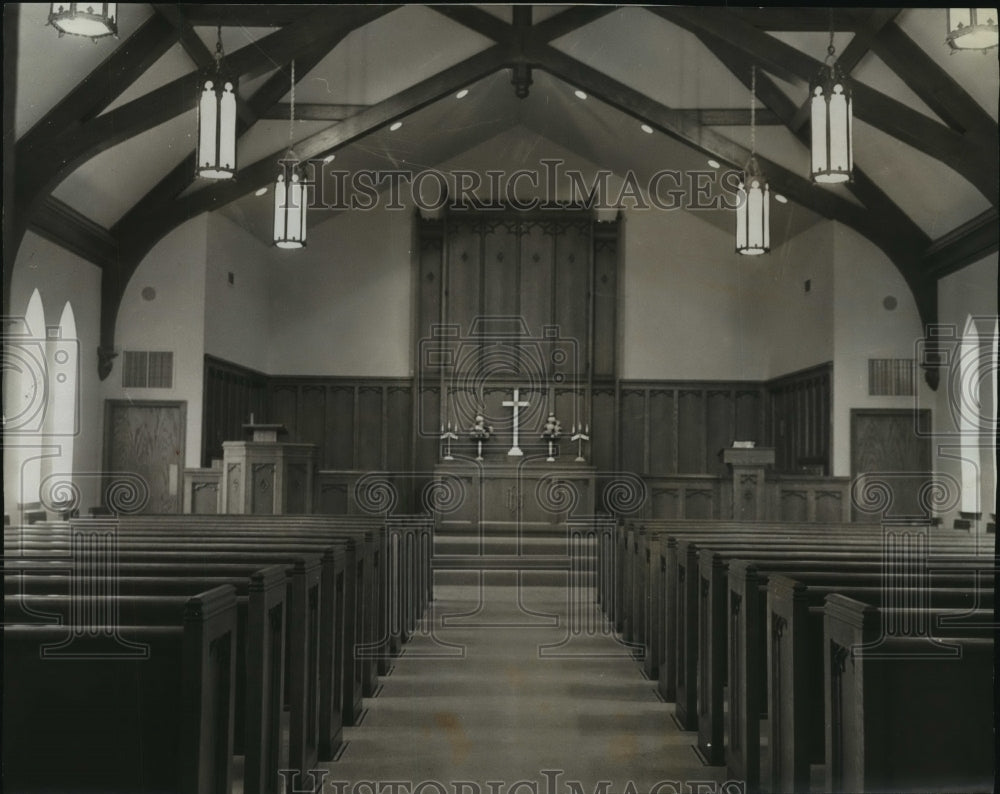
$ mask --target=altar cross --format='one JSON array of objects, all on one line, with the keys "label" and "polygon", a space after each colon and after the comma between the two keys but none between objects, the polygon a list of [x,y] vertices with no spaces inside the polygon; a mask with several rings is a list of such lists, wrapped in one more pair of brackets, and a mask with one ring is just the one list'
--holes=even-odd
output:
[{"label": "altar cross", "polygon": [[503,401],[503,407],[513,407],[513,445],[507,454],[510,456],[522,456],[523,452],[519,447],[519,408],[530,406],[528,401],[519,401],[519,388],[513,388],[513,399]]}]

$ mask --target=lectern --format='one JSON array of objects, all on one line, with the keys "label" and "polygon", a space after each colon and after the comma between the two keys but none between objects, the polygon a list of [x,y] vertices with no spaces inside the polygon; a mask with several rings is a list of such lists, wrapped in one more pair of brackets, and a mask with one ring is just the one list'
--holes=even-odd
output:
[{"label": "lectern", "polygon": [[723,450],[723,461],[731,467],[733,476],[732,489],[733,498],[732,513],[733,520],[754,521],[764,521],[767,517],[767,502],[765,486],[765,469],[775,463],[775,448],[759,447],[732,447]]},{"label": "lectern", "polygon": [[312,513],[313,490],[317,453],[317,445],[310,444],[279,442],[277,437],[286,432],[284,425],[252,423],[243,425],[244,430],[253,434],[250,441],[228,441],[223,443],[222,513],[270,515],[271,514]]}]

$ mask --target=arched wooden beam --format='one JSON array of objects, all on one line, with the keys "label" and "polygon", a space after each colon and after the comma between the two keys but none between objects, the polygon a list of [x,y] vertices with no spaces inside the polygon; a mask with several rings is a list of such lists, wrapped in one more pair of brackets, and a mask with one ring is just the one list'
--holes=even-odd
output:
[{"label": "arched wooden beam", "polygon": [[[183,223],[207,211],[217,209],[273,181],[277,164],[283,156],[283,149],[241,170],[238,180],[210,186],[176,199],[170,205],[151,209],[145,216],[133,218],[131,224],[116,229],[119,241],[119,255],[116,265],[102,270],[101,336],[99,364],[99,374],[102,380],[110,373],[114,354],[115,328],[121,301],[130,278],[143,259],[164,236]],[[513,56],[507,47],[496,45],[382,101],[331,127],[296,143],[295,150],[303,161],[325,156],[476,81],[510,65]]]}]

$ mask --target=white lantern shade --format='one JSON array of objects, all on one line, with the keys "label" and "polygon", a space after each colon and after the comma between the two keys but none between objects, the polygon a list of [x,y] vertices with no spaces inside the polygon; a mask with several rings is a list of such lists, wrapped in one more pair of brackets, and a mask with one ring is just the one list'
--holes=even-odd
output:
[{"label": "white lantern shade", "polygon": [[108,36],[118,36],[117,19],[117,3],[51,3],[48,22],[58,30],[61,35],[66,34],[83,36],[95,39]]},{"label": "white lantern shade", "polygon": [[818,183],[839,183],[851,181],[853,172],[853,128],[851,87],[836,68],[824,67],[824,73],[810,85],[811,137],[811,178]]},{"label": "white lantern shade", "polygon": [[996,8],[949,8],[948,13],[948,33],[946,39],[953,50],[987,50],[998,46],[998,14]]},{"label": "white lantern shade", "polygon": [[305,188],[298,172],[294,167],[278,174],[275,187],[274,206],[274,242],[277,247],[285,249],[302,248],[306,243],[306,219],[307,213]]},{"label": "white lantern shade", "polygon": [[736,252],[749,256],[765,254],[770,250],[769,215],[770,192],[768,184],[755,168],[750,168],[740,183],[738,194],[736,241]]},{"label": "white lantern shade", "polygon": [[232,178],[236,172],[236,81],[217,73],[204,78],[198,106],[199,130],[197,157],[197,172],[199,176],[214,179]]}]

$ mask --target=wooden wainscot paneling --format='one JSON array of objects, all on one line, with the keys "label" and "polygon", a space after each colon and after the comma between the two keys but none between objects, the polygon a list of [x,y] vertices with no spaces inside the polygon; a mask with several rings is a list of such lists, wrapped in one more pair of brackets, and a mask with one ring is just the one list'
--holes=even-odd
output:
[{"label": "wooden wainscot paneling", "polygon": [[764,436],[763,386],[755,382],[631,381],[621,380],[618,385],[619,464],[623,470],[654,476],[679,475],[729,475],[720,453],[735,441],[754,441],[760,444]]},{"label": "wooden wainscot paneling", "polygon": [[208,467],[212,459],[221,459],[223,442],[245,438],[242,426],[250,421],[251,414],[258,421],[263,421],[266,414],[268,376],[257,371],[206,355],[204,361],[202,444],[201,454],[203,466]]},{"label": "wooden wainscot paneling", "polygon": [[716,476],[674,475],[672,476],[648,476],[644,478],[650,495],[647,505],[646,517],[651,518],[682,519],[713,519],[723,517],[722,505],[722,481]]},{"label": "wooden wainscot paneling", "polygon": [[778,475],[768,480],[769,492],[769,513],[775,520],[801,522],[851,522],[851,479],[846,477],[821,477]]},{"label": "wooden wainscot paneling", "polygon": [[832,363],[827,363],[768,381],[765,385],[767,404],[767,445],[775,448],[776,456],[775,471],[790,474],[829,475],[832,469],[830,436]]}]

